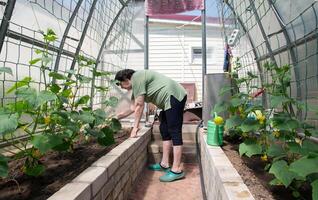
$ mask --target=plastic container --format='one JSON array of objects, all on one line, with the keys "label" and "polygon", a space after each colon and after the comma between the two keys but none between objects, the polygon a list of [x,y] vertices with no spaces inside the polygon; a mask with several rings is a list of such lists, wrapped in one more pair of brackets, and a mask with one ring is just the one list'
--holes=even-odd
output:
[{"label": "plastic container", "polygon": [[219,146],[223,144],[223,139],[224,125],[216,125],[212,120],[208,120],[207,135],[207,141],[208,145],[215,146]]}]

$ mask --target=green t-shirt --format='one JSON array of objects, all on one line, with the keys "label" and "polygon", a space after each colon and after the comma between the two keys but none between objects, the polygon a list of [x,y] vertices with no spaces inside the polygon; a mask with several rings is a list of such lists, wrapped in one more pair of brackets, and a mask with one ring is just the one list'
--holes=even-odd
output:
[{"label": "green t-shirt", "polygon": [[172,94],[177,100],[182,101],[186,94],[185,89],[179,84],[177,82],[166,76],[151,70],[141,70],[134,73],[131,79],[132,85],[132,99],[141,95],[145,95],[145,101],[150,102],[154,104],[161,109],[167,110],[171,107],[170,102],[170,98]]}]

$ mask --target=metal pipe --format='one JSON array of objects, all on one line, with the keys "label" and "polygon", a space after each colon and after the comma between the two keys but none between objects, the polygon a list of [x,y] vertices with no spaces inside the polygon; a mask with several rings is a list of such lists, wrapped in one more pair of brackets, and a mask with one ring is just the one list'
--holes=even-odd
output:
[{"label": "metal pipe", "polygon": [[[144,22],[144,69],[147,70],[149,69],[149,16],[147,15],[145,15]],[[146,105],[145,122],[145,125],[148,126],[150,126],[146,123],[149,121],[149,108],[148,103],[144,104]]]},{"label": "metal pipe", "polygon": [[204,0],[202,1],[203,5],[203,9],[201,11],[201,19],[202,37],[202,51],[201,49],[202,55],[202,90],[201,88],[202,94],[202,104],[204,104],[203,100],[204,96],[204,86],[205,86],[204,82],[204,78],[207,72],[206,51],[206,0]]},{"label": "metal pipe", "polygon": [[1,53],[4,41],[7,34],[9,23],[11,19],[13,11],[15,6],[16,0],[8,0],[8,2],[7,2],[3,17],[0,27],[0,53]]},{"label": "metal pipe", "polygon": [[[47,44],[42,41],[38,40],[35,39],[29,36],[21,34],[21,33],[10,30],[7,30],[6,36],[10,38],[16,39],[16,40],[30,44],[41,48],[45,48]],[[48,50],[59,53],[59,48],[54,46],[50,44],[49,43],[48,48],[47,46]],[[71,57],[75,57],[75,55],[73,52],[67,51],[62,51],[61,55],[62,54]]]},{"label": "metal pipe", "polygon": [[[71,68],[70,66],[70,70],[73,70],[75,67],[76,59],[78,56],[82,46],[87,31],[92,17],[95,10],[95,7],[98,0],[94,0],[90,9],[89,14],[86,20],[86,22],[77,47],[76,49],[75,56],[72,61]],[[68,75],[69,79],[72,75],[70,72]],[[66,89],[65,87],[64,89]]]},{"label": "metal pipe", "polygon": [[149,16],[145,15],[144,30],[144,69],[149,69]]},{"label": "metal pipe", "polygon": [[[122,6],[122,7],[118,12],[108,30],[100,48],[98,55],[96,59],[95,70],[96,70],[98,65],[100,61],[101,56],[104,48],[112,30],[118,19],[120,15],[129,2],[131,0],[127,0],[126,4]],[[93,106],[94,90],[95,80],[95,76],[94,73],[92,79],[91,96],[91,101],[90,103],[92,108]]]},{"label": "metal pipe", "polygon": [[[56,59],[54,69],[55,72],[57,72],[59,67],[60,58],[63,51],[64,45],[70,29],[75,18],[81,5],[83,1],[84,0],[79,0],[71,16],[63,34],[59,48],[59,50]],[[55,78],[53,78],[52,81],[55,82]]]}]

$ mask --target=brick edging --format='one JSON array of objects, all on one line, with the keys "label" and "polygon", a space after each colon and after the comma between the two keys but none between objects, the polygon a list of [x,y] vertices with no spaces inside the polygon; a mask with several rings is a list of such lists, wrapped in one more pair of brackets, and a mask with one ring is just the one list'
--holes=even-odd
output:
[{"label": "brick edging", "polygon": [[135,138],[129,138],[102,157],[95,162],[69,183],[67,184],[58,191],[48,198],[48,200],[82,200],[95,199],[93,200],[105,199],[109,200],[126,199],[129,192],[132,188],[132,186],[138,176],[142,172],[147,160],[147,146],[151,138],[151,129],[144,127],[138,133],[139,137]]},{"label": "brick edging", "polygon": [[200,146],[201,156],[202,170],[204,181],[207,199],[234,200],[254,200],[254,198],[238,173],[221,148],[217,146],[211,146],[206,143],[207,137],[201,128],[200,133]]}]

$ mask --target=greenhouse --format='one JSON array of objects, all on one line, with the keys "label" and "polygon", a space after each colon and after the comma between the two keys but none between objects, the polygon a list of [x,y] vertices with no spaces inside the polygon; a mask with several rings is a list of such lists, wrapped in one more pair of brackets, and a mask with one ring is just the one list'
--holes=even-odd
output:
[{"label": "greenhouse", "polygon": [[1,18],[0,38],[0,200],[177,200],[294,200],[318,200],[318,0],[95,0],[1,0],[0,5]]}]

